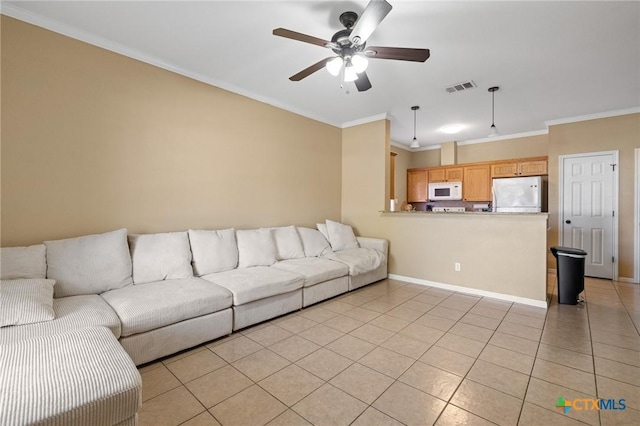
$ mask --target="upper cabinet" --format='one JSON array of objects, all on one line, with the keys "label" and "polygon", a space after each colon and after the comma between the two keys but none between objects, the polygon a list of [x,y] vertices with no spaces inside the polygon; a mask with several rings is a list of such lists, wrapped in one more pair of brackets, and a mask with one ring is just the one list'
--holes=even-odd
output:
[{"label": "upper cabinet", "polygon": [[426,202],[428,195],[427,189],[428,185],[428,171],[425,169],[421,169],[417,170],[407,170],[407,202]]},{"label": "upper cabinet", "polygon": [[491,170],[489,164],[481,164],[464,167],[463,194],[463,201],[491,201],[492,197],[492,193]]},{"label": "upper cabinet", "polygon": [[471,202],[484,202],[492,200],[492,178],[505,178],[525,176],[538,176],[547,175],[547,157],[533,157],[508,160],[502,160],[486,162],[461,164],[452,166],[440,166],[428,168],[414,169],[407,170],[407,202],[411,203],[428,201],[428,182],[455,182],[459,181],[463,183],[463,200]]},{"label": "upper cabinet", "polygon": [[463,167],[441,167],[428,170],[428,182],[440,182],[463,181]]},{"label": "upper cabinet", "polygon": [[494,178],[511,177],[548,175],[547,166],[547,159],[537,159],[535,160],[525,160],[521,161],[517,160],[506,162],[495,163],[491,165],[491,176]]}]

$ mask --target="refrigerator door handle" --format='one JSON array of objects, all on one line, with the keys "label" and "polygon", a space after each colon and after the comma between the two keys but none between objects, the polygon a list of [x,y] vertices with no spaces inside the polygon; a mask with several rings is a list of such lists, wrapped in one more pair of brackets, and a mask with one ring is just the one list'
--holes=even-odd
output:
[{"label": "refrigerator door handle", "polygon": [[495,188],[492,184],[492,211],[495,212],[497,211],[497,198]]}]

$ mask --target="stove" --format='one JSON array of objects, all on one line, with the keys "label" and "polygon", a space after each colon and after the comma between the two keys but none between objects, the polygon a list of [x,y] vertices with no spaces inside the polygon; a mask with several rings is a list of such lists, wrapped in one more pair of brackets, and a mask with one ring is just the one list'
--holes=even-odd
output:
[{"label": "stove", "polygon": [[433,207],[432,210],[434,212],[465,212],[465,207]]}]

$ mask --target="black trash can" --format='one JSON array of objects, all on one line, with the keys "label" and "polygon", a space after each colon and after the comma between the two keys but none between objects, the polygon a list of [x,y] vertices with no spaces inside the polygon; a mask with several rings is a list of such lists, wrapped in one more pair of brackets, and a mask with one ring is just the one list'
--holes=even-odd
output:
[{"label": "black trash can", "polygon": [[557,263],[558,303],[563,304],[570,304],[574,305],[578,303],[578,296],[584,289],[584,278],[586,251],[568,247],[557,246],[549,248],[556,259]]}]

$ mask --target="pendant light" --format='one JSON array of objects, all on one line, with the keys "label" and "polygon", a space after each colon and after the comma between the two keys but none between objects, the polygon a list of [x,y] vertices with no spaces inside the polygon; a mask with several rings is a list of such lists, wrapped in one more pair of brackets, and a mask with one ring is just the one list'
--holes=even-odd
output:
[{"label": "pendant light", "polygon": [[489,88],[488,91],[492,93],[492,124],[491,124],[489,137],[494,137],[499,135],[499,134],[495,125],[494,120],[494,112],[495,112],[494,108],[495,92],[500,89],[499,88],[500,87],[496,86]]},{"label": "pendant light", "polygon": [[417,140],[416,135],[416,114],[417,110],[421,107],[417,106],[412,106],[411,109],[414,113],[414,132],[413,139],[410,145],[410,148],[419,148],[420,146]]}]

